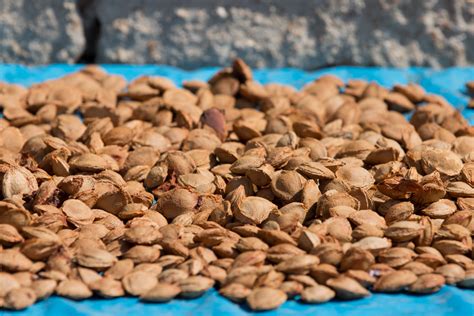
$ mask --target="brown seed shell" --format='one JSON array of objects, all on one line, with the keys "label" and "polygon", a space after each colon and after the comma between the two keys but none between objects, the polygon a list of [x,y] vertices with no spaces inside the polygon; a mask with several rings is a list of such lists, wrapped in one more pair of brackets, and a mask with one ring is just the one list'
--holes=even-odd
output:
[{"label": "brown seed shell", "polygon": [[276,309],[286,301],[287,297],[283,291],[276,289],[265,287],[260,288],[256,288],[247,296],[246,300],[248,305],[252,310],[257,311],[262,311]]}]

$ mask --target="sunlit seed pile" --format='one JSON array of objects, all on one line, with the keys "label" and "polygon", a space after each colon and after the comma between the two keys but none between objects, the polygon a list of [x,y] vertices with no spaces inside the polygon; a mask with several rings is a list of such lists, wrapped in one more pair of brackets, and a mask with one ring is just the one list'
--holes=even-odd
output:
[{"label": "sunlit seed pile", "polygon": [[[355,299],[369,296],[371,292],[435,293],[446,284],[474,289],[474,275],[472,235],[474,231],[474,128],[442,97],[428,94],[417,84],[397,85],[390,90],[373,83],[357,80],[344,81],[327,74],[299,89],[275,83],[262,85],[252,79],[251,69],[239,58],[228,68],[222,69],[207,82],[187,81],[181,89],[164,77],[140,77],[127,85],[122,77],[107,74],[97,66],[89,66],[76,73],[26,88],[1,82],[0,101],[4,117],[0,122],[0,307],[20,310],[53,294],[77,300],[98,297],[138,296],[142,301],[165,302],[177,297],[194,299],[214,287],[229,300],[246,303],[252,310],[273,310],[291,298],[308,303],[322,303],[334,299]],[[402,113],[414,112],[409,122]],[[473,92],[473,82],[466,85]]]}]

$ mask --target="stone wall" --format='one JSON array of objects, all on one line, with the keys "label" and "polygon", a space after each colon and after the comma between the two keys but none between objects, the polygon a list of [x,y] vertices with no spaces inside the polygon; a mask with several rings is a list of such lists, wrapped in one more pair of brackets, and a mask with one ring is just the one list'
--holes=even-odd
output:
[{"label": "stone wall", "polygon": [[76,2],[72,0],[47,0],[43,1],[27,0],[0,0],[0,63],[30,63],[41,64],[55,62],[67,62],[71,63],[79,59],[86,44],[83,32],[83,24],[77,10]]},{"label": "stone wall", "polygon": [[38,0],[0,0],[0,61],[37,64],[54,62],[145,63],[169,64],[185,68],[193,68],[210,65],[227,65],[232,58],[239,55],[254,67],[279,67],[290,66],[311,69],[332,65],[375,65],[403,67],[412,65],[438,67],[474,64],[474,0],[208,0]]}]

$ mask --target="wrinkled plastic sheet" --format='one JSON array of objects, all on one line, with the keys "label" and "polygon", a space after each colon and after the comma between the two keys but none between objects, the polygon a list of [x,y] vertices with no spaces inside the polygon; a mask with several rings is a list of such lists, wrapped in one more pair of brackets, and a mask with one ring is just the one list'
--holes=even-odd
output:
[{"label": "wrinkled plastic sheet", "polygon": [[[451,68],[437,71],[422,68],[397,69],[353,67],[334,67],[311,72],[306,72],[296,69],[265,69],[255,71],[255,79],[263,83],[274,82],[292,85],[298,88],[324,74],[334,74],[346,81],[350,79],[362,79],[376,82],[386,87],[411,82],[420,83],[428,92],[442,95],[454,106],[460,110],[470,123],[474,125],[474,110],[466,109],[468,98],[464,85],[468,80],[474,80],[474,68]],[[465,290],[446,285],[441,291],[433,295],[421,296],[402,294],[375,294],[365,299],[353,301],[334,301],[319,305],[307,305],[294,301],[286,302],[279,310],[259,313],[261,315],[351,315],[371,316],[390,315],[474,315],[474,290]],[[85,315],[132,315],[136,316],[155,315],[165,316],[170,315],[225,315],[234,316],[245,315],[251,312],[244,306],[235,304],[219,296],[215,290],[211,290],[200,298],[193,300],[178,299],[168,303],[160,304],[143,303],[134,298],[102,299],[91,299],[79,302],[57,297],[53,297],[38,303],[24,311],[16,312],[0,311],[0,316],[13,315],[21,316],[62,315],[74,316]],[[184,80],[196,79],[207,80],[218,68],[210,68],[188,71],[166,66],[103,65],[108,72],[122,75],[129,81],[141,75],[154,75],[167,77],[179,84]],[[54,65],[35,67],[27,67],[15,65],[0,65],[0,81],[22,84],[27,86],[49,79],[53,79],[78,70],[82,66],[62,65]]]}]

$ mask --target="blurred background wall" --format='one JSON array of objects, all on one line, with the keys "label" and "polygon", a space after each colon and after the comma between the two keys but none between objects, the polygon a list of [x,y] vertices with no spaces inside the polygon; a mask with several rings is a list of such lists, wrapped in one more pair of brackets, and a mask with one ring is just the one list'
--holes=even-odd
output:
[{"label": "blurred background wall", "polygon": [[90,62],[105,63],[151,63],[168,64],[186,68],[227,65],[236,55],[244,58],[250,65],[260,67],[283,67],[288,66],[312,69],[334,65],[375,65],[404,67],[413,65],[439,67],[474,64],[474,0],[197,0],[0,0],[0,62],[33,64]]}]

